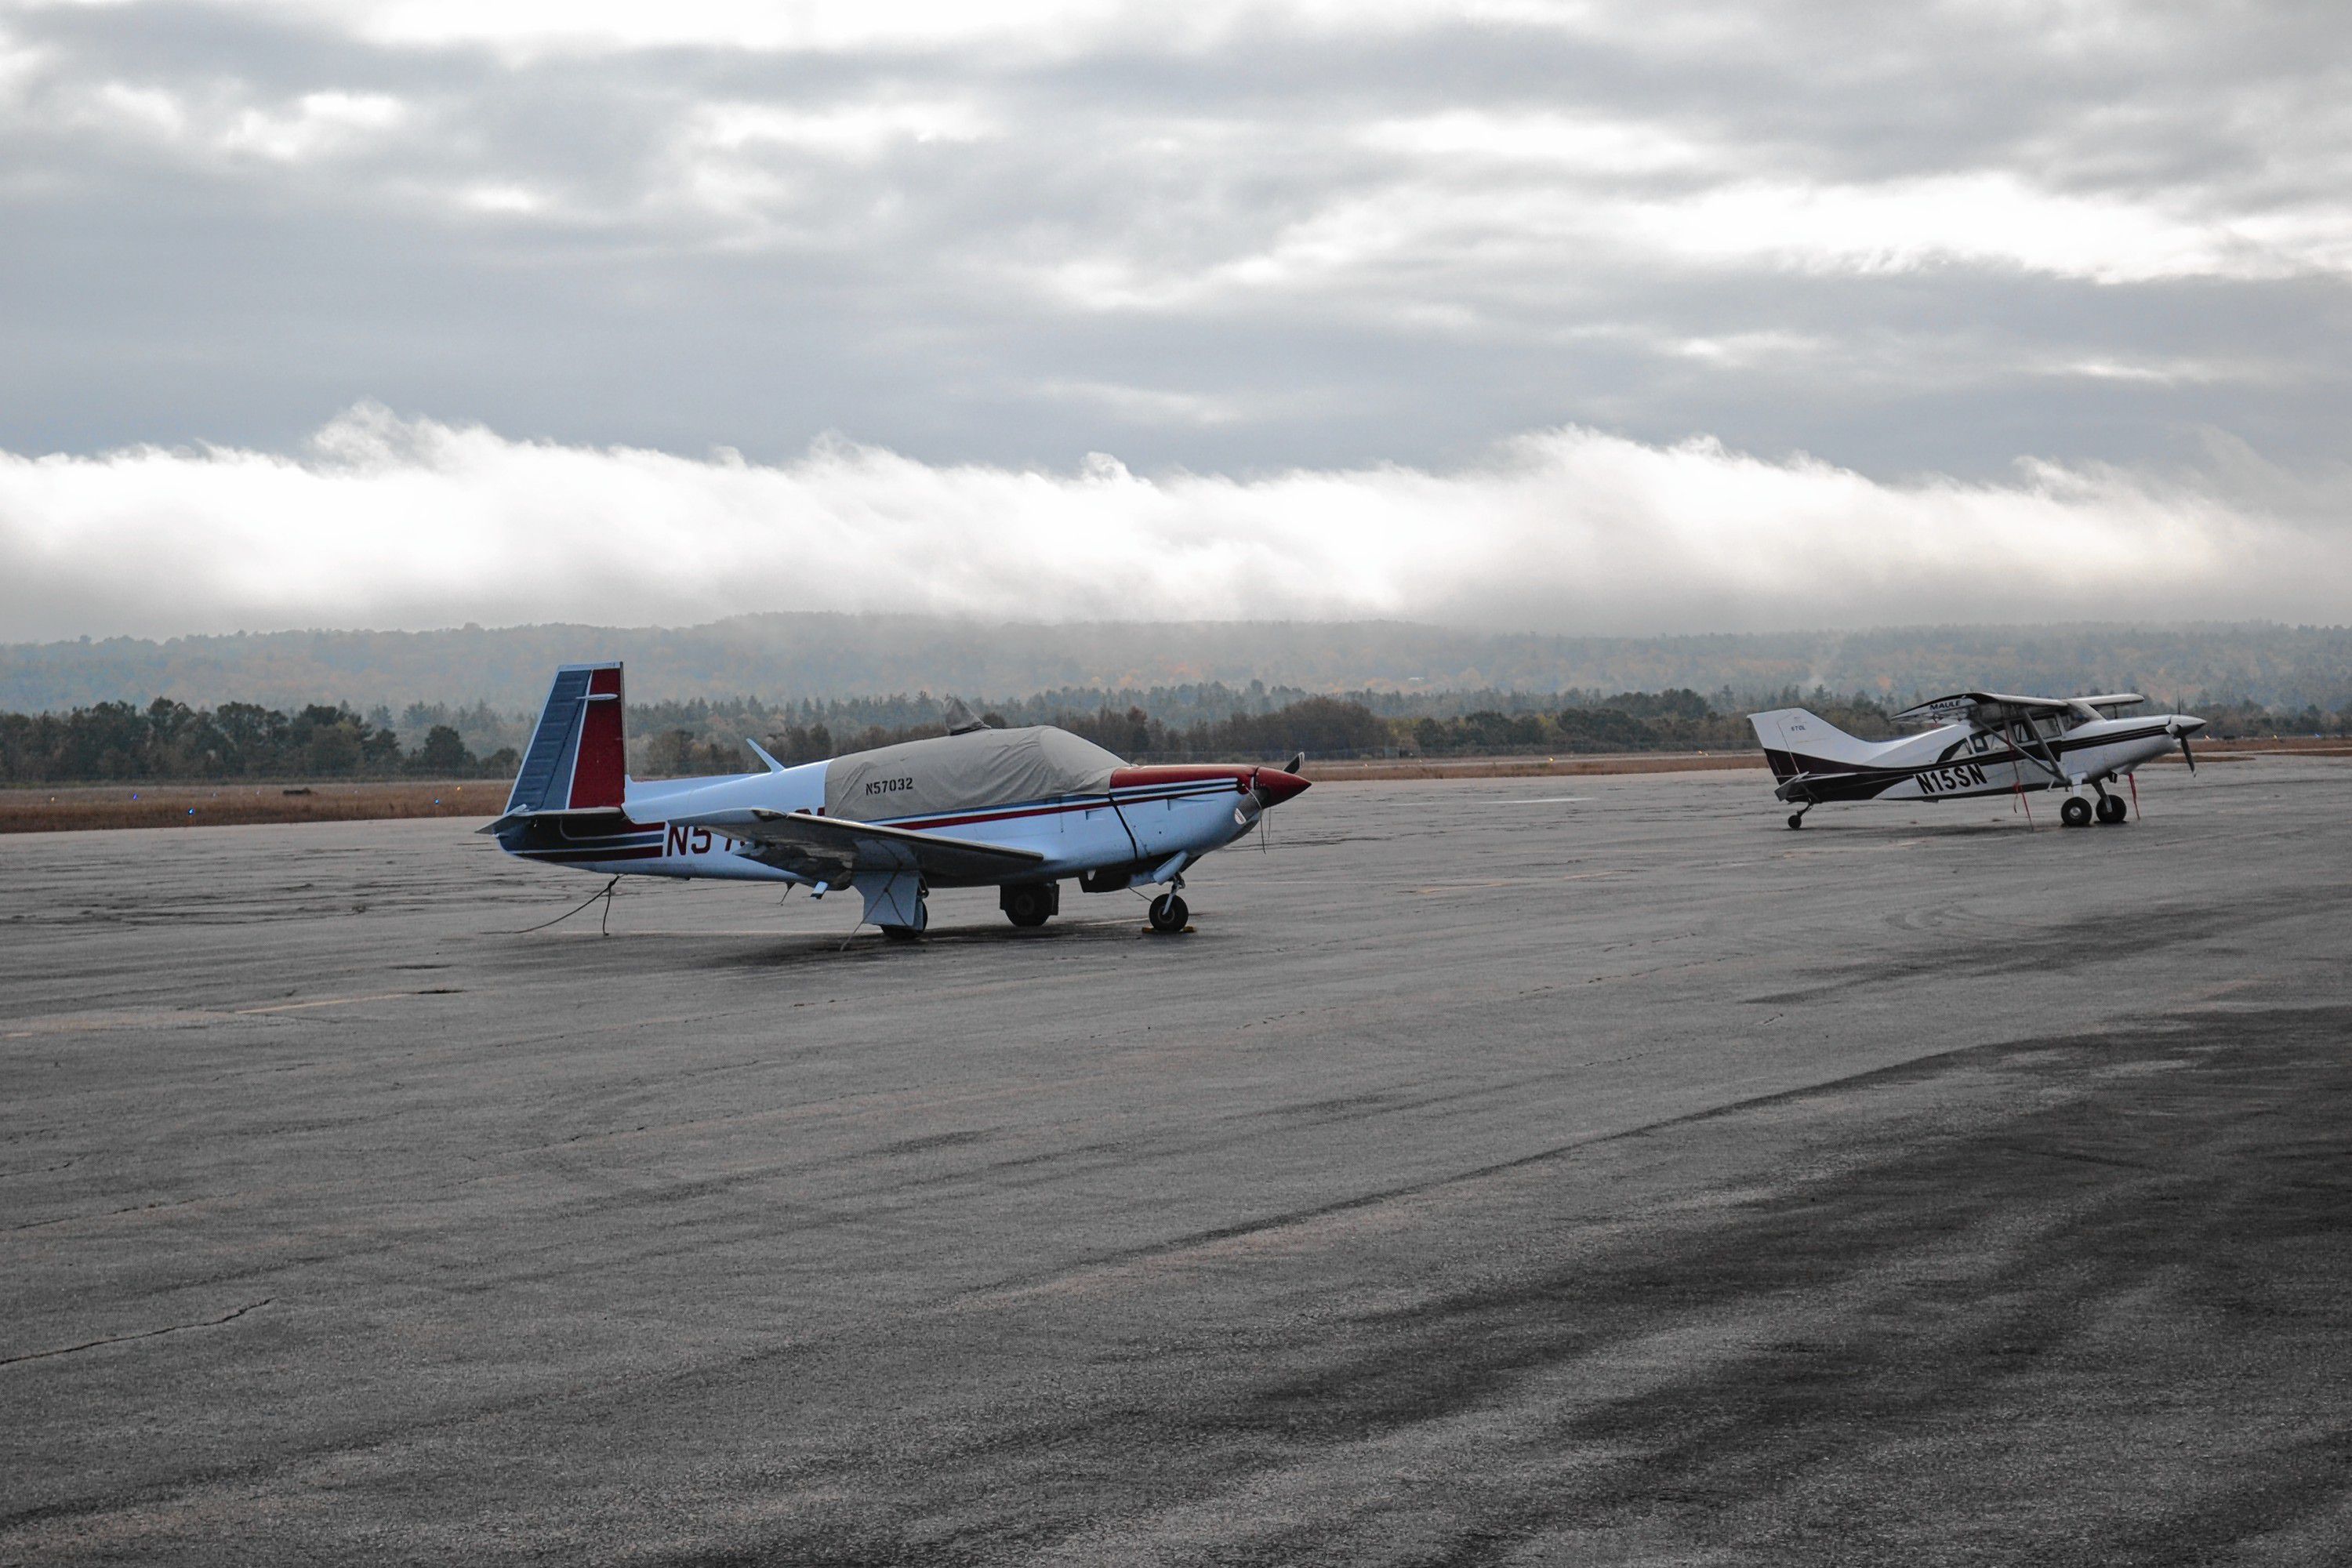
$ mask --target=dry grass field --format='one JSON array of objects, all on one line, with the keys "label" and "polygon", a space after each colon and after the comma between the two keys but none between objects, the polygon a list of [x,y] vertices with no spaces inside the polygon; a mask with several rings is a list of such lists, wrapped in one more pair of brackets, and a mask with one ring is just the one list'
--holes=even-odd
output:
[{"label": "dry grass field", "polygon": [[400,781],[303,784],[240,783],[65,786],[0,791],[0,833],[387,819],[428,816],[490,816],[504,803],[508,785],[500,780],[477,780],[464,782]]},{"label": "dry grass field", "polygon": [[[399,781],[304,784],[196,784],[63,786],[0,790],[0,833],[491,816],[504,804],[506,782],[478,779],[465,782]],[[1309,763],[1304,772],[1312,780],[1335,783],[1383,780],[1538,778],[1763,769],[1760,752],[1740,752],[1570,755],[1538,757],[1339,760]],[[2219,761],[2255,755],[2352,756],[2352,740],[2305,738],[2198,742],[2200,759]]]}]

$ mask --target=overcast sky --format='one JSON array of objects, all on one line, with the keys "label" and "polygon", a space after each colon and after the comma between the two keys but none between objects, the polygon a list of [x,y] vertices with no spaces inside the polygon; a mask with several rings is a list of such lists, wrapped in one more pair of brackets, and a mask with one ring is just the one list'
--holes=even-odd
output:
[{"label": "overcast sky", "polygon": [[694,0],[64,5],[0,5],[0,637],[533,619],[683,620],[751,608],[942,608],[1016,616],[1389,614],[1571,630],[1641,631],[2093,615],[2352,619],[2352,22],[2341,4],[1642,4],[730,5]]}]

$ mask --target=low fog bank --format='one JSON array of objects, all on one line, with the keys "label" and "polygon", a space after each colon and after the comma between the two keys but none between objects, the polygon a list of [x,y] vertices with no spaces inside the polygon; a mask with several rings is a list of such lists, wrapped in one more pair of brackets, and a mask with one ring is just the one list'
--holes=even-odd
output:
[{"label": "low fog bank", "polygon": [[569,622],[688,625],[765,610],[912,613],[1031,621],[1402,619],[1549,633],[1750,632],[1916,621],[2328,619],[2352,596],[2344,477],[2296,478],[2217,448],[2203,472],[2174,474],[2022,461],[2006,482],[1874,478],[1801,455],[1768,460],[1702,437],[1658,447],[1576,426],[1523,434],[1455,468],[1292,468],[1258,474],[1138,473],[1099,454],[1072,470],[935,464],[833,438],[784,463],[528,441],[360,405],[319,431],[298,455],[208,447],[31,458],[0,453],[0,622],[23,639],[110,634],[149,637],[320,625],[406,627]]}]

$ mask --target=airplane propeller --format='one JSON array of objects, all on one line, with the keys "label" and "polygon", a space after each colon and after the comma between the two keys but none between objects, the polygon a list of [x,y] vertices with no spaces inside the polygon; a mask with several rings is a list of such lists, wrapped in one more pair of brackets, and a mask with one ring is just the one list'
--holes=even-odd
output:
[{"label": "airplane propeller", "polygon": [[[1279,768],[1263,767],[1251,769],[1248,792],[1261,814],[1266,807],[1290,797],[1307,786],[1297,777],[1306,760],[1302,751]],[[1268,772],[1283,775],[1279,784],[1270,785],[1260,782],[1260,774]]]},{"label": "airplane propeller", "polygon": [[2176,718],[2168,720],[2166,729],[2179,742],[2184,760],[2193,775],[2196,771],[2196,762],[2189,744],[2189,731]]},{"label": "airplane propeller", "polygon": [[[1247,795],[1254,822],[1259,832],[1261,850],[1265,847],[1265,818],[1267,808],[1307,786],[1297,778],[1305,762],[1305,753],[1301,751],[1278,769],[1253,768],[1250,774]],[[1260,773],[1270,771],[1286,776],[1281,786],[1270,786],[1260,782]]]}]

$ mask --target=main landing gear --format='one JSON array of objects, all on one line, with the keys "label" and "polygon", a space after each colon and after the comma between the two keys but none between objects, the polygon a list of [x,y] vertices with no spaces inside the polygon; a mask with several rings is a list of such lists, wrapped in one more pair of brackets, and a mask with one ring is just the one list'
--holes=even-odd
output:
[{"label": "main landing gear", "polygon": [[2070,795],[2061,806],[2061,819],[2065,826],[2075,827],[2090,825],[2094,820],[2102,825],[2120,825],[2127,819],[2129,808],[2122,797],[2107,794],[2104,788],[2095,784],[2097,793],[2095,803],[2080,795]]},{"label": "main landing gear", "polygon": [[891,942],[907,942],[917,941],[929,927],[928,884],[918,879],[911,899],[906,897],[895,878],[880,897],[869,898],[866,915]]},{"label": "main landing gear", "polygon": [[1000,892],[1000,907],[1015,927],[1031,928],[1041,926],[1058,910],[1058,882],[1008,884]]},{"label": "main landing gear", "polygon": [[1179,892],[1170,891],[1160,895],[1150,902],[1149,913],[1150,930],[1160,934],[1172,934],[1185,931],[1189,919],[1189,908]]}]

